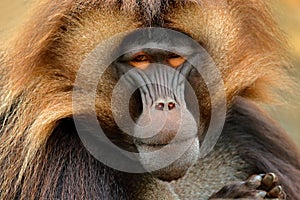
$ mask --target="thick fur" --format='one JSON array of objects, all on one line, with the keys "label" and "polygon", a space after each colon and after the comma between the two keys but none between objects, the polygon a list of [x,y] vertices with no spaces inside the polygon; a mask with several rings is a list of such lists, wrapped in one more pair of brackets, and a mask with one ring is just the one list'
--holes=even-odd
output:
[{"label": "thick fur", "polygon": [[[236,100],[237,96],[258,100],[267,100],[273,98],[272,88],[279,86],[285,87],[287,83],[285,78],[285,40],[273,19],[264,0],[206,1],[138,1],[86,0],[45,0],[36,8],[24,29],[10,45],[1,61],[0,92],[0,199],[133,199],[176,199],[205,198],[220,189],[229,181],[242,180],[253,173],[273,172],[277,174],[287,193],[289,199],[298,199],[300,180],[299,155],[283,131],[264,116],[259,116],[261,112],[246,100]],[[221,139],[212,155],[197,163],[183,179],[168,184],[154,179],[149,175],[123,174],[107,167],[95,160],[82,146],[74,128],[72,120],[72,90],[77,71],[83,59],[96,45],[115,34],[148,26],[159,26],[181,31],[189,35],[203,45],[214,59],[222,74],[228,99],[228,108],[232,110],[228,115],[228,119]],[[110,102],[109,95],[110,85],[106,83],[99,92],[99,120],[104,120],[108,126],[112,124],[109,107]],[[186,179],[194,174],[198,175],[198,180]],[[210,173],[210,178],[206,180],[201,175]],[[212,172],[209,166],[221,166]]]}]

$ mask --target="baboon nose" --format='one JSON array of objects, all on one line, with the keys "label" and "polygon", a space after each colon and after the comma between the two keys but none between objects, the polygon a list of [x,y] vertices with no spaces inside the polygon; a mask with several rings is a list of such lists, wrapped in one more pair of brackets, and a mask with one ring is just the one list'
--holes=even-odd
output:
[{"label": "baboon nose", "polygon": [[157,110],[164,111],[168,111],[173,110],[176,106],[176,104],[174,100],[158,100],[160,101],[156,101],[154,105],[155,105],[155,109]]}]

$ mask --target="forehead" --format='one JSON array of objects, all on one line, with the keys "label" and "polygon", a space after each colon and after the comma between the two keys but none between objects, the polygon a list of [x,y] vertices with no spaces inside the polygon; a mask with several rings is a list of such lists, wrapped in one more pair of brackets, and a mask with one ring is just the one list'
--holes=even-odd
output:
[{"label": "forehead", "polygon": [[[179,31],[191,37],[203,46],[222,68],[227,69],[237,58],[225,56],[225,54],[230,54],[238,49],[241,49],[240,44],[244,45],[243,49],[252,48],[256,45],[265,45],[266,42],[260,41],[262,37],[257,37],[257,34],[264,36],[270,35],[268,27],[261,25],[270,22],[270,17],[265,7],[264,1],[257,0],[249,1],[240,0],[228,1],[219,0],[179,1],[141,1],[107,1],[108,5],[102,1],[87,1],[92,5],[86,5],[83,10],[81,5],[74,11],[79,13],[76,18],[70,18],[70,27],[67,28],[68,33],[61,34],[63,48],[60,48],[62,61],[65,66],[77,66],[86,56],[90,52],[100,43],[117,34],[132,32],[140,28],[148,27],[152,25]],[[258,54],[261,47],[257,47],[256,53]],[[239,59],[245,55],[238,55]],[[68,59],[63,58],[68,56]]]},{"label": "forehead", "polygon": [[[234,38],[236,34],[237,27],[232,27],[234,23],[224,23],[224,20],[228,22],[232,20],[227,11],[230,7],[211,5],[205,2],[183,1],[186,3],[176,3],[171,1],[167,4],[161,1],[156,1],[150,6],[150,0],[148,4],[143,3],[144,6],[138,7],[138,4],[130,1],[124,1],[125,5],[113,6],[103,6],[99,5],[93,7],[87,11],[82,10],[79,19],[73,21],[70,34],[64,40],[70,56],[75,58],[72,60],[82,60],[81,55],[85,55],[97,46],[96,45],[114,35],[120,33],[131,32],[140,28],[147,27],[151,24],[156,23],[155,26],[167,28],[179,31],[188,35],[200,43],[207,43],[207,35],[209,32],[209,39],[223,44],[229,41],[228,37]],[[167,38],[159,33],[155,38],[158,40],[162,38]],[[229,33],[220,35],[219,32],[227,32]],[[151,16],[151,23],[149,16],[145,18],[146,14]],[[134,37],[143,37],[140,35],[134,35]],[[172,40],[173,36],[168,38]],[[157,5],[160,5],[159,10]],[[221,38],[225,36],[227,38]]]}]

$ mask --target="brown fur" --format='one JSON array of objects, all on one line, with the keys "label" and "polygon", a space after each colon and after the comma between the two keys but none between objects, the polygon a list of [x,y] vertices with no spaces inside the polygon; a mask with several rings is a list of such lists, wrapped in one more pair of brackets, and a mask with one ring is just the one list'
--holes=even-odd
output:
[{"label": "brown fur", "polygon": [[[96,179],[94,174],[85,177],[87,171],[92,172],[99,164],[80,147],[76,150],[65,147],[60,150],[60,140],[64,140],[63,135],[55,135],[56,128],[61,121],[72,117],[72,89],[77,70],[85,56],[100,42],[117,33],[152,25],[165,27],[182,31],[201,43],[213,57],[223,76],[229,105],[233,102],[234,96],[240,95],[248,98],[264,100],[270,99],[270,93],[266,91],[273,86],[286,86],[284,76],[286,66],[285,55],[285,40],[273,19],[268,8],[262,0],[254,0],[248,1],[242,0],[228,1],[227,5],[223,0],[213,1],[183,1],[179,3],[172,1],[142,1],[141,6],[134,1],[94,0],[45,0],[36,8],[24,29],[16,38],[12,45],[7,48],[8,54],[1,63],[1,74],[0,78],[1,94],[0,120],[1,124],[0,143],[0,199],[12,199],[17,196],[21,199],[34,199],[35,195],[41,198],[52,198],[56,195],[52,187],[58,184],[61,173],[71,169],[64,169],[65,163],[73,150],[84,156],[77,158],[78,162],[75,167],[77,172],[68,179],[69,187],[74,183],[78,183],[74,188],[61,188],[65,194],[77,199],[87,197],[89,192],[96,192],[99,188],[86,189],[88,181],[92,181]],[[104,120],[108,101],[102,101],[99,109],[103,114],[98,117]],[[100,93],[99,98],[106,99],[105,95]],[[76,135],[73,131],[72,136]]]}]

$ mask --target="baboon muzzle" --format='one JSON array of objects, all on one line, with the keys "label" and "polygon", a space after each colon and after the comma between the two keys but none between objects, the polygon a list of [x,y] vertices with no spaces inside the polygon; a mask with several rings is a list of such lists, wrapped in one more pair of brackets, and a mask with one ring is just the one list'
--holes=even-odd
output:
[{"label": "baboon muzzle", "polygon": [[193,116],[187,108],[185,101],[185,85],[187,81],[184,75],[182,75],[179,71],[163,65],[156,65],[145,70],[140,70],[133,76],[135,76],[134,80],[140,85],[139,89],[143,106],[142,112],[138,118],[136,126],[134,130],[134,135],[141,144],[157,146],[164,145],[171,143],[183,141],[196,136],[197,132],[197,124]]}]

